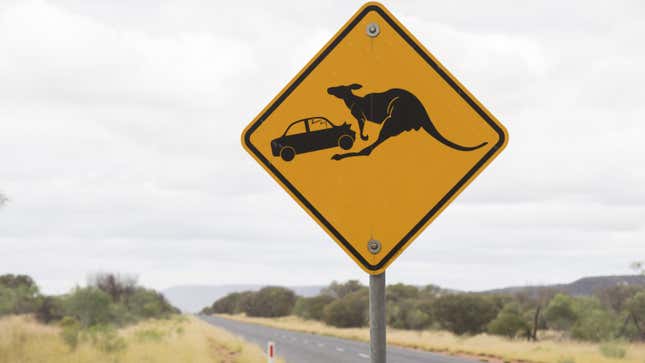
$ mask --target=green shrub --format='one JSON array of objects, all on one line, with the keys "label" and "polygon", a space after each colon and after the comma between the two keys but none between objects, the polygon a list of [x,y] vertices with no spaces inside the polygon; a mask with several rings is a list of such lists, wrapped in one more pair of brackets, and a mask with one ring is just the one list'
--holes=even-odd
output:
[{"label": "green shrub", "polygon": [[569,330],[572,325],[574,324],[578,317],[574,308],[574,298],[570,296],[562,294],[557,294],[548,304],[544,313],[545,318],[549,327],[560,331]]},{"label": "green shrub", "polygon": [[243,291],[245,292],[241,292],[239,298],[237,306],[234,312],[235,314],[244,313],[250,309],[251,309],[253,303],[255,298],[256,292],[250,291]]},{"label": "green shrub", "polygon": [[641,291],[629,299],[626,304],[626,309],[632,316],[636,318],[636,320],[641,322],[645,322],[645,291]]},{"label": "green shrub", "polygon": [[332,302],[323,308],[323,320],[326,324],[338,327],[361,327],[367,325],[368,319],[369,296],[367,288],[362,290],[356,291]]},{"label": "green shrub", "polygon": [[417,299],[419,296],[419,289],[413,285],[408,285],[399,283],[397,284],[389,285],[386,289],[386,300],[388,303],[393,302],[397,302],[405,300]]},{"label": "green shrub", "polygon": [[645,341],[645,333],[643,333],[643,328],[645,325],[645,291],[641,291],[636,294],[627,300],[625,304],[625,308],[621,315],[621,319],[624,323],[620,330],[621,337],[627,339]]},{"label": "green shrub", "polygon": [[143,319],[152,318],[166,318],[180,311],[169,304],[163,295],[155,291],[136,286],[134,279],[112,274],[101,274],[96,276],[89,286],[76,288],[66,295],[60,296],[42,296],[39,292],[38,287],[28,275],[0,275],[0,316],[7,314],[16,314],[33,313],[37,320],[44,323],[59,321],[65,316],[69,317],[63,325],[68,327],[65,339],[71,347],[75,346],[72,319],[80,325],[80,329],[84,329],[98,325],[110,324],[121,326],[133,323]]},{"label": "green shrub", "polygon": [[594,309],[581,315],[571,329],[571,336],[576,339],[597,342],[611,339],[615,337],[620,322],[610,313],[604,310],[598,309]]},{"label": "green shrub", "polygon": [[37,292],[37,286],[34,281],[30,276],[26,275],[3,274],[5,275],[0,275],[0,286],[8,288],[13,289],[21,287],[25,287],[35,289]]},{"label": "green shrub", "polygon": [[435,320],[444,328],[458,335],[467,334],[476,334],[484,331],[487,324],[497,316],[498,312],[497,306],[488,298],[484,296],[475,294],[454,294],[438,297],[433,304],[433,311]]},{"label": "green shrub", "polygon": [[430,327],[433,321],[431,312],[426,311],[422,306],[422,302],[417,301],[413,299],[409,299],[388,304],[387,313],[387,322],[389,326],[399,329],[405,329],[420,330]]},{"label": "green shrub", "polygon": [[17,298],[15,290],[0,285],[0,317],[4,315],[15,314],[16,308],[16,302]]},{"label": "green shrub", "polygon": [[11,314],[21,314],[32,313],[37,309],[40,297],[38,288],[30,276],[22,275],[4,274],[6,275],[0,275],[0,316]]},{"label": "green shrub", "polygon": [[286,288],[280,287],[265,287],[252,295],[244,312],[249,316],[262,317],[276,317],[285,316],[290,315],[295,304],[296,298],[294,292]]},{"label": "green shrub", "polygon": [[115,325],[122,326],[135,323],[145,317],[135,314],[138,312],[130,310],[128,306],[121,304],[111,304],[109,311],[109,317],[108,322]]},{"label": "green shrub", "polygon": [[239,309],[239,305],[240,299],[243,294],[236,292],[227,295],[219,299],[212,304],[211,309],[212,313],[223,314],[235,314]]},{"label": "green shrub", "polygon": [[509,303],[502,309],[495,319],[490,322],[487,327],[488,332],[492,334],[505,336],[510,338],[514,338],[521,335],[527,336],[530,329],[530,325],[524,318],[522,312],[518,303]]},{"label": "green shrub", "polygon": [[112,302],[110,296],[104,292],[94,287],[77,288],[63,302],[64,311],[66,315],[76,318],[83,328],[99,324],[104,324],[110,321],[111,316]]},{"label": "green shrub", "polygon": [[446,293],[446,291],[440,287],[435,285],[429,284],[419,289],[419,297],[425,300],[430,300],[438,297]]},{"label": "green shrub", "polygon": [[64,308],[62,299],[58,297],[46,296],[39,299],[38,305],[35,312],[35,316],[37,320],[41,322],[46,324],[54,321],[58,321],[62,319],[64,315]]},{"label": "green shrub", "polygon": [[306,300],[307,298],[299,296],[297,296],[296,299],[294,306],[292,310],[292,314],[307,320],[311,319],[308,315],[307,308],[307,304]]},{"label": "green shrub", "polygon": [[166,318],[173,314],[178,313],[177,309],[171,306],[160,293],[139,287],[130,292],[127,297],[121,295],[119,302],[114,304],[111,296],[102,290],[95,287],[87,287],[83,288],[77,288],[69,295],[62,299],[62,309],[65,315],[74,317],[80,322],[82,329],[98,325],[112,324],[118,326],[122,326],[134,323],[143,319],[156,318]]},{"label": "green shrub", "polygon": [[74,318],[67,316],[61,320],[60,324],[61,328],[60,335],[65,343],[71,350],[75,350],[78,344],[81,327],[80,323]]},{"label": "green shrub", "polygon": [[328,295],[317,295],[319,296],[304,298],[298,298],[293,309],[293,314],[294,314],[305,319],[318,320],[322,320],[325,306],[326,306],[335,300],[334,298]]},{"label": "green shrub", "polygon": [[599,350],[601,351],[602,355],[609,358],[622,359],[626,356],[626,348],[622,346],[616,342],[607,342],[599,345]]},{"label": "green shrub", "polygon": [[138,287],[132,292],[127,301],[127,310],[136,318],[142,319],[155,318],[167,318],[171,315],[180,312],[175,308],[169,304],[163,295],[153,290]]},{"label": "green shrub", "polygon": [[432,325],[433,320],[431,315],[426,313],[419,309],[420,308],[415,307],[409,311],[405,315],[404,321],[405,323],[405,329],[420,330],[428,328]]}]

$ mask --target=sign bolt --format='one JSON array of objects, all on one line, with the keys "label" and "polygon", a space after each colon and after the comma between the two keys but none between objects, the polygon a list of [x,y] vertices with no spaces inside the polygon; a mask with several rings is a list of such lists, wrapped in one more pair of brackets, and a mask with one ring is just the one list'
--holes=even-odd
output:
[{"label": "sign bolt", "polygon": [[368,36],[373,38],[379,35],[380,32],[380,28],[378,24],[376,23],[369,23],[367,26],[366,31]]},{"label": "sign bolt", "polygon": [[381,244],[379,241],[372,239],[370,241],[369,239],[367,246],[370,253],[374,254],[374,255],[379,253],[381,250]]}]

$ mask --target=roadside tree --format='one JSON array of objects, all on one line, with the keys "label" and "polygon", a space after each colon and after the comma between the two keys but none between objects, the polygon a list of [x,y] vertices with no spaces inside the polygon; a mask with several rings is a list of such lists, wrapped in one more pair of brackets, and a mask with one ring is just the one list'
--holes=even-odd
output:
[{"label": "roadside tree", "polygon": [[562,331],[569,330],[573,324],[574,324],[578,317],[574,309],[574,297],[559,293],[548,304],[545,311],[545,317],[549,328]]},{"label": "roadside tree", "polygon": [[645,290],[637,294],[629,300],[626,304],[626,309],[628,313],[627,319],[631,318],[631,319],[635,328],[635,337],[641,341],[645,341]]},{"label": "roadside tree", "polygon": [[291,314],[293,308],[296,300],[296,297],[293,291],[289,289],[281,287],[265,287],[252,295],[244,312],[249,316],[264,317],[275,317],[286,316]]},{"label": "roadside tree", "polygon": [[238,308],[242,294],[243,293],[235,292],[227,295],[215,301],[212,305],[210,311],[217,314],[234,314],[238,312]]},{"label": "roadside tree", "polygon": [[326,306],[323,311],[323,319],[326,324],[338,327],[359,327],[367,325],[368,319],[369,295],[368,289],[364,288],[354,292],[332,302]]},{"label": "roadside tree", "polygon": [[32,313],[37,309],[40,298],[39,289],[31,277],[24,275],[5,274],[0,276],[0,316],[10,314],[19,314]]},{"label": "roadside tree", "polygon": [[524,319],[520,305],[516,302],[505,305],[496,318],[489,323],[487,327],[487,331],[492,334],[505,336],[509,338],[515,338],[520,336],[525,337],[529,336],[531,331],[529,323]]},{"label": "roadside tree", "polygon": [[94,325],[109,323],[111,315],[111,306],[112,302],[110,296],[106,293],[95,287],[87,287],[83,288],[77,287],[64,301],[63,305],[64,307],[65,315],[75,318],[80,324],[83,329]]},{"label": "roadside tree", "polygon": [[312,297],[302,297],[297,300],[293,310],[294,314],[304,319],[323,320],[324,308],[335,300],[334,298],[328,295],[319,295]]},{"label": "roadside tree", "polygon": [[454,294],[442,296],[436,299],[433,304],[434,319],[444,328],[456,334],[476,334],[485,331],[486,325],[496,317],[499,311],[494,303],[488,298],[484,296],[475,294]]},{"label": "roadside tree", "polygon": [[408,285],[400,283],[395,284],[387,286],[386,289],[386,299],[388,303],[393,303],[405,300],[418,299],[419,295],[419,290],[416,286],[412,285]]},{"label": "roadside tree", "polygon": [[321,292],[322,295],[327,295],[331,296],[335,298],[342,298],[350,294],[365,288],[358,280],[350,280],[344,283],[339,283],[334,281],[327,287],[322,289]]}]

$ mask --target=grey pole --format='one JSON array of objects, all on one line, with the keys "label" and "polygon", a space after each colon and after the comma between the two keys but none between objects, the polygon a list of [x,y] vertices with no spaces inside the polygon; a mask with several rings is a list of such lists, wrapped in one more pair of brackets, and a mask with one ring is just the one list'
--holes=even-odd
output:
[{"label": "grey pole", "polygon": [[369,309],[370,331],[370,351],[371,363],[386,363],[386,312],[385,289],[385,271],[381,274],[377,275],[370,275],[370,288]]}]

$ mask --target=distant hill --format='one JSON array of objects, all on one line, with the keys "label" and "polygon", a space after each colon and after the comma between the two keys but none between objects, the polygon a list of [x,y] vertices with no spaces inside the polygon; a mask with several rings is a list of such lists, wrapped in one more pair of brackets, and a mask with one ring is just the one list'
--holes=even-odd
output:
[{"label": "distant hill", "polygon": [[626,285],[641,286],[645,287],[645,275],[623,275],[621,276],[608,276],[588,277],[582,278],[570,283],[564,284],[526,286],[509,287],[498,289],[483,291],[481,293],[489,293],[510,294],[523,292],[527,292],[532,294],[536,294],[541,290],[550,289],[557,290],[575,296],[588,296],[593,294],[598,291],[618,285]]},{"label": "distant hill", "polygon": [[[570,283],[562,284],[508,287],[503,288],[476,292],[482,293],[513,294],[523,292],[536,295],[542,290],[552,289],[576,296],[588,296],[597,291],[618,285],[624,285],[645,286],[645,275],[624,275],[622,276],[609,276],[585,277]],[[255,292],[266,285],[250,285],[182,285],[171,287],[162,291],[171,304],[186,312],[197,312],[211,304],[216,300],[230,293],[250,290]],[[317,295],[324,286],[286,286],[294,291],[297,295],[308,297]],[[460,292],[457,290],[443,289],[447,291]]]},{"label": "distant hill", "polygon": [[[165,297],[169,300],[171,304],[188,313],[197,312],[203,308],[210,305],[216,300],[232,292],[251,291],[256,291],[266,285],[250,285],[181,285],[168,288],[162,291]],[[324,286],[286,286],[298,295],[308,297],[317,295]]]}]

